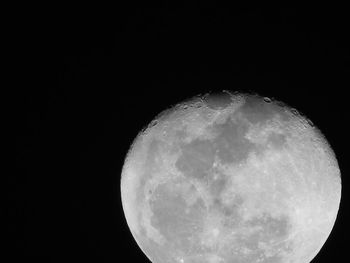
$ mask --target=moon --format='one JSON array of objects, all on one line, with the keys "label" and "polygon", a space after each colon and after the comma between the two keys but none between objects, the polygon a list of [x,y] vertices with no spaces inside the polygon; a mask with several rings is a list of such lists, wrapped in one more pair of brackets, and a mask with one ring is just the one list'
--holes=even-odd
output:
[{"label": "moon", "polygon": [[184,101],[161,113],[136,137],[126,157],[121,176],[121,195],[124,214],[131,233],[140,248],[152,263],[308,263],[318,254],[331,232],[336,220],[341,198],[341,175],[335,155],[326,139],[315,125],[303,115],[282,102],[257,95],[224,91],[216,94],[206,94]]}]

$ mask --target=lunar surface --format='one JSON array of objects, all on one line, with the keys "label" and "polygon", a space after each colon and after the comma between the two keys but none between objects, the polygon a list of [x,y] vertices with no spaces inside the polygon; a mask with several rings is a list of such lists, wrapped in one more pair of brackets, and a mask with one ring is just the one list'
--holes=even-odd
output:
[{"label": "lunar surface", "polygon": [[156,263],[308,263],[317,255],[329,236],[336,219],[341,197],[341,176],[335,156],[323,135],[307,118],[283,103],[256,95],[241,94],[224,91],[220,94],[199,96],[181,103],[162,113],[145,129],[137,136],[126,158],[122,173],[121,184],[122,202],[126,220],[132,234],[138,245],[150,261]]}]

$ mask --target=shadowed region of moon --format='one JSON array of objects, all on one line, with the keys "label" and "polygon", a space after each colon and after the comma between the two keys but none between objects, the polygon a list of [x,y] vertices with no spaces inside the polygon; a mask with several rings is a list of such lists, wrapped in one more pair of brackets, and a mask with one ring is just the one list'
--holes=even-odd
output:
[{"label": "shadowed region of moon", "polygon": [[232,98],[233,98],[231,93],[227,91],[222,91],[224,92],[217,93],[207,94],[203,96],[203,100],[207,107],[211,108],[212,109],[220,109],[228,107],[233,101],[232,102]]},{"label": "shadowed region of moon", "polygon": [[220,94],[209,94],[181,103],[163,114],[136,138],[127,156],[122,174],[121,189],[124,213],[131,232],[140,248],[153,263],[229,263],[308,263],[315,257],[326,241],[334,225],[339,207],[341,192],[340,171],[334,154],[321,132],[306,119],[283,103],[258,96],[224,91]]}]

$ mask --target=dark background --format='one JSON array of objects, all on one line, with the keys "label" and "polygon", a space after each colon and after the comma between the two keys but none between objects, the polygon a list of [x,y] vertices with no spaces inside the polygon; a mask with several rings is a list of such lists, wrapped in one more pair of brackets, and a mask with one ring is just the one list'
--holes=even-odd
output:
[{"label": "dark background", "polygon": [[161,111],[183,100],[198,94],[217,90],[249,91],[278,99],[296,108],[312,120],[327,137],[337,156],[343,178],[343,198],[337,222],[329,240],[313,262],[317,263],[341,260],[346,255],[349,242],[348,183],[348,95],[350,68],[349,18],[346,7],[312,7],[266,8],[220,7],[202,1],[197,5],[186,4],[180,8],[163,3],[151,7],[67,6],[44,7],[44,11],[32,13],[22,21],[18,34],[22,40],[17,43],[20,56],[18,64],[24,71],[16,76],[25,83],[17,88],[16,145],[16,158],[15,175],[9,178],[9,217],[7,250],[14,262],[20,258],[34,259],[39,262],[148,262],[132,238],[122,212],[119,188],[121,170],[126,153],[135,136]]}]

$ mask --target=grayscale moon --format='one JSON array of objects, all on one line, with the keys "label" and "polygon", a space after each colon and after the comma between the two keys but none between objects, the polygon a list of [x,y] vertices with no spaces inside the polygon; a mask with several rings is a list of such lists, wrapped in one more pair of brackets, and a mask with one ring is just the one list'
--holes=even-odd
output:
[{"label": "grayscale moon", "polygon": [[132,234],[138,245],[151,262],[156,263],[308,263],[317,255],[329,236],[336,220],[341,198],[341,176],[335,155],[322,133],[303,115],[283,103],[258,96],[225,91],[220,94],[199,96],[183,102],[163,112],[144,130],[136,138],[128,153],[122,170],[121,187],[122,204],[126,220]]}]

